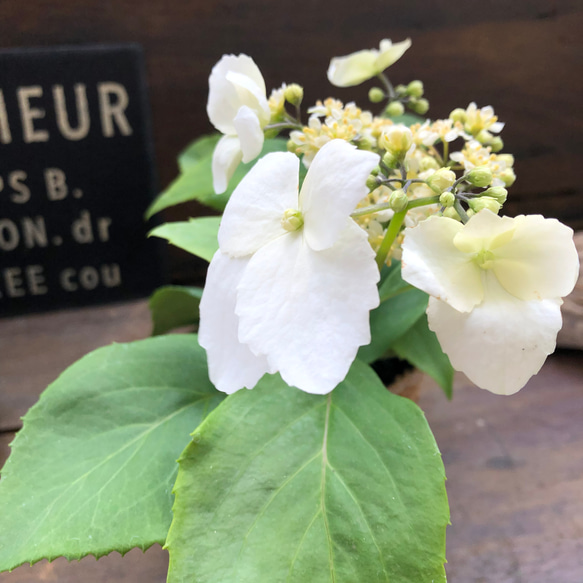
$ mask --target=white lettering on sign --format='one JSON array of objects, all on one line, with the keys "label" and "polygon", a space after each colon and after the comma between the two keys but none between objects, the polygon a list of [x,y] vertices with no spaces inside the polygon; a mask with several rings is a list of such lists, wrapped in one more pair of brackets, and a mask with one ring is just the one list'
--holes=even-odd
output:
[{"label": "white lettering on sign", "polygon": [[[73,87],[74,99],[67,99],[65,86],[58,84],[53,85],[46,91],[39,85],[19,87],[15,90],[23,139],[24,143],[46,142],[50,140],[49,129],[41,124],[47,115],[47,107],[54,108],[57,127],[61,136],[68,141],[78,141],[88,137],[92,126],[87,85],[77,82]],[[98,83],[90,89],[97,98],[98,108],[98,115],[102,137],[109,138],[117,136],[129,136],[134,134],[126,113],[130,103],[128,91],[122,84],[111,81]],[[0,144],[9,144],[13,142],[14,136],[13,128],[14,120],[9,120],[6,98],[11,97],[0,88]],[[72,125],[73,118],[77,122]]]},{"label": "white lettering on sign", "polygon": [[78,270],[71,268],[67,268],[61,272],[59,279],[62,289],[69,292],[74,292],[80,289],[91,291],[100,285],[109,288],[117,287],[121,285],[121,272],[118,264],[115,263],[111,264],[105,264],[98,267],[86,266]]}]

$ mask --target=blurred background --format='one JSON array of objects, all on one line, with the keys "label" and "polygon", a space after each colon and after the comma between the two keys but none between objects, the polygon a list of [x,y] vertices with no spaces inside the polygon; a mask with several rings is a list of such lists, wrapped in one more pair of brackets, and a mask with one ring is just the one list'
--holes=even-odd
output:
[{"label": "blurred background", "polygon": [[[301,0],[296,2],[205,0],[128,1],[124,0],[1,0],[0,5],[0,45],[6,48],[98,43],[137,42],[144,48],[151,104],[159,191],[166,187],[177,174],[176,156],[198,135],[213,131],[205,111],[210,70],[223,53],[247,53],[258,63],[269,89],[294,81],[306,87],[305,106],[329,95],[367,107],[369,83],[348,90],[329,86],[325,74],[331,57],[377,46],[382,37],[398,41],[410,37],[414,45],[388,72],[394,84],[421,79],[431,106],[428,117],[446,117],[452,109],[476,101],[479,107],[491,105],[504,123],[504,151],[514,154],[517,178],[504,209],[506,214],[535,213],[558,218],[578,231],[583,230],[583,0],[411,0],[399,3],[393,0]],[[471,387],[460,378],[454,403],[448,403],[434,390],[420,399],[445,457],[454,526],[449,530],[448,571],[452,583],[581,583],[583,579],[583,447],[581,367],[579,352],[560,353],[520,394],[507,401]],[[19,417],[63,368],[92,348],[111,342],[135,339],[149,335],[147,308],[145,304],[88,310],[84,312],[0,321],[0,342],[10,349],[0,364],[7,388],[0,404],[0,460],[4,460],[12,433],[20,425]],[[135,550],[125,560],[111,556],[96,563],[90,558],[75,566],[59,561],[0,575],[0,583],[98,581],[163,581],[166,557],[160,549],[153,549],[144,556]],[[186,283],[203,277],[205,265],[174,249],[169,262],[172,281]],[[179,220],[207,212],[193,202],[168,210],[166,220]],[[51,350],[35,350],[35,362],[11,362],[30,346],[32,333]]]}]

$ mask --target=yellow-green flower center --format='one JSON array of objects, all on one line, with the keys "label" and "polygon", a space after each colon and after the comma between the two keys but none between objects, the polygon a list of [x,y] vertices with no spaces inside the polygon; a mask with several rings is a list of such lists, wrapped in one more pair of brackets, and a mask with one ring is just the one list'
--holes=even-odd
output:
[{"label": "yellow-green flower center", "polygon": [[485,269],[489,269],[493,268],[495,256],[493,252],[485,249],[484,249],[474,255],[474,260],[480,268]]},{"label": "yellow-green flower center", "polygon": [[282,216],[281,221],[282,226],[286,231],[293,232],[301,229],[304,223],[302,213],[298,210],[291,208],[285,210]]}]

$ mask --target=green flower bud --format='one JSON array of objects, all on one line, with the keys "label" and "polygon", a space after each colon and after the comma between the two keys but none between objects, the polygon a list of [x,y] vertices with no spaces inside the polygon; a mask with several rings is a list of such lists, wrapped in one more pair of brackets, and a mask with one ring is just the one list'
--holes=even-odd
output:
[{"label": "green flower bud", "polygon": [[413,97],[419,98],[423,96],[424,91],[424,87],[422,81],[418,80],[414,80],[409,83],[407,87],[407,93]]},{"label": "green flower bud", "polygon": [[287,145],[286,146],[288,151],[295,154],[296,152],[297,144],[291,139],[287,141]]},{"label": "green flower bud", "polygon": [[492,142],[493,138],[492,134],[486,130],[480,130],[475,137],[477,141],[484,145],[488,145]]},{"label": "green flower bud", "polygon": [[402,103],[398,101],[394,101],[387,106],[385,113],[390,117],[397,117],[403,115],[404,111],[404,107]]},{"label": "green flower bud", "polygon": [[421,98],[411,104],[411,109],[416,113],[420,115],[424,115],[428,111],[429,107],[429,102],[426,98]]},{"label": "green flower bud", "polygon": [[378,103],[382,101],[386,97],[385,93],[381,88],[377,87],[372,87],[369,91],[368,95],[369,99],[372,103]]},{"label": "green flower bud", "polygon": [[501,154],[497,155],[497,160],[502,163],[506,164],[508,167],[512,167],[514,164],[514,156],[511,154]]},{"label": "green flower bud", "polygon": [[287,231],[291,232],[299,230],[304,224],[303,218],[301,212],[296,209],[290,208],[285,210],[282,216],[281,220],[281,224],[283,228]]},{"label": "green flower bud", "polygon": [[377,176],[380,172],[380,166],[375,166],[371,171],[371,176]]},{"label": "green flower bud", "polygon": [[487,209],[497,214],[501,208],[501,204],[495,199],[491,197],[487,196],[481,196],[470,200],[469,203],[470,208],[476,212],[478,212],[484,209]]},{"label": "green flower bud", "polygon": [[377,188],[378,188],[379,184],[379,182],[376,176],[372,175],[370,175],[366,181],[366,185],[370,192],[371,192]]},{"label": "green flower bud", "polygon": [[453,219],[458,221],[462,221],[459,215],[456,210],[452,207],[448,207],[446,208],[445,208],[442,214],[442,216]]},{"label": "green flower bud", "polygon": [[440,196],[439,201],[441,205],[447,207],[451,207],[454,205],[455,201],[455,196],[452,192],[448,191],[447,192],[443,192]]},{"label": "green flower bud", "polygon": [[470,218],[476,214],[476,213],[473,209],[469,208],[470,209],[467,209],[466,213],[468,217],[469,218]]},{"label": "green flower bud", "polygon": [[487,196],[492,198],[496,200],[501,205],[505,203],[507,199],[508,192],[506,188],[499,186],[491,187],[487,189],[487,190],[483,192],[483,196]]},{"label": "green flower bud", "polygon": [[431,189],[438,194],[446,190],[452,186],[456,180],[456,176],[454,172],[446,168],[441,168],[427,178],[427,183]]},{"label": "green flower bud", "polygon": [[489,185],[492,181],[492,172],[488,166],[479,166],[472,169],[465,175],[465,179],[470,183],[475,186],[480,187],[485,187]]},{"label": "green flower bud", "polygon": [[362,138],[357,141],[357,145],[358,149],[370,151],[373,147],[373,143],[370,139],[366,138]]},{"label": "green flower bud", "polygon": [[464,109],[460,108],[456,108],[450,113],[449,118],[456,122],[458,121],[464,123],[466,119],[466,112]]},{"label": "green flower bud", "polygon": [[389,198],[389,202],[391,209],[397,212],[404,210],[408,203],[408,197],[404,190],[398,189],[391,193]]},{"label": "green flower bud", "polygon": [[383,156],[382,160],[385,165],[389,168],[394,169],[392,168],[397,168],[399,165],[400,158],[396,156],[392,153],[388,152]]},{"label": "green flower bud", "polygon": [[440,168],[440,166],[437,161],[433,157],[429,156],[425,156],[420,160],[419,166],[420,172],[423,172],[432,169],[436,170]]},{"label": "green flower bud", "polygon": [[506,187],[509,187],[513,185],[516,180],[516,176],[514,171],[512,168],[508,168],[502,172],[499,176],[499,177],[504,183]]},{"label": "green flower bud", "polygon": [[406,95],[407,93],[407,87],[401,84],[400,84],[395,87],[395,91],[397,95]]},{"label": "green flower bud", "polygon": [[284,91],[284,96],[286,101],[292,105],[297,106],[301,103],[303,99],[304,91],[300,85],[294,83],[287,86]]},{"label": "green flower bud", "polygon": [[496,137],[493,137],[489,145],[490,145],[492,152],[496,153],[502,150],[504,146],[503,140],[498,136],[494,136]]}]

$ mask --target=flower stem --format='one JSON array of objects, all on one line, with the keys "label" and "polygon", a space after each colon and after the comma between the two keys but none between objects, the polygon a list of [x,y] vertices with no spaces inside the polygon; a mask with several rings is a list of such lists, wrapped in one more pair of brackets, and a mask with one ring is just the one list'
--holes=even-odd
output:
[{"label": "flower stem", "polygon": [[382,242],[376,254],[376,261],[380,271],[384,264],[391,248],[399,233],[407,212],[407,207],[405,209],[394,214],[390,222]]}]

